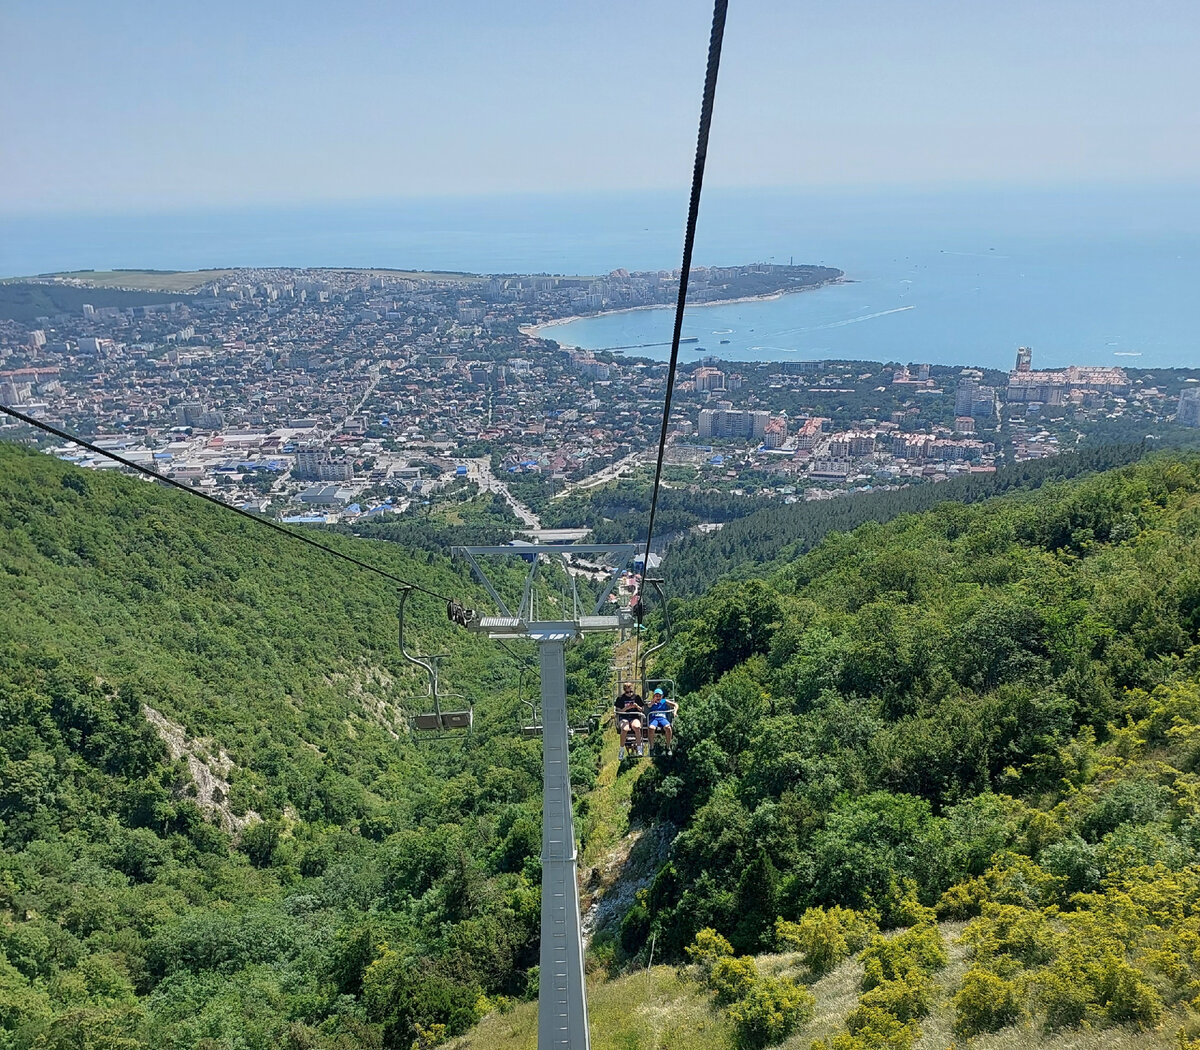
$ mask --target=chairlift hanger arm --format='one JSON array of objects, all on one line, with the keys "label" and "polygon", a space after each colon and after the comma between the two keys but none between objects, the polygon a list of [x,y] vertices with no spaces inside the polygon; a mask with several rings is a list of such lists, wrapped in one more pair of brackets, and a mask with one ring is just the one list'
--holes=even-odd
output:
[{"label": "chairlift hanger arm", "polygon": [[669,644],[672,637],[672,632],[668,604],[661,586],[662,581],[656,578],[644,577],[644,583],[648,583],[654,590],[662,606],[664,619],[664,636],[662,641],[645,651],[641,657],[641,671],[644,680],[649,658]]},{"label": "chairlift hanger arm", "polygon": [[423,659],[412,654],[407,651],[405,641],[405,618],[406,602],[413,589],[410,585],[400,589],[399,616],[399,646],[401,654],[408,662],[424,670],[430,679],[431,689],[436,677],[436,669],[433,660]]},{"label": "chairlift hanger arm", "polygon": [[523,619],[527,622],[534,619],[534,604],[532,594],[533,583],[537,573],[540,558],[535,556],[524,583],[521,602],[518,612],[518,618]]}]

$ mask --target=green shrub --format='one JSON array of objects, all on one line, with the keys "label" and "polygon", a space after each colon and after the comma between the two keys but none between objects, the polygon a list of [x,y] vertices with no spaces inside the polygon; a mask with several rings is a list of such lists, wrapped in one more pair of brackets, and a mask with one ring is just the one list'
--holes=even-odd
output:
[{"label": "green shrub", "polygon": [[643,902],[637,901],[629,910],[623,918],[620,929],[620,940],[621,946],[626,953],[630,955],[636,954],[649,937],[651,922],[648,910]]},{"label": "green shrub", "polygon": [[726,1013],[734,1024],[737,1050],[758,1050],[781,1042],[798,1027],[812,1018],[816,1002],[809,992],[796,982],[788,978],[760,977],[752,983],[742,998],[730,1005]]},{"label": "green shrub", "polygon": [[900,979],[881,981],[863,993],[860,999],[860,1006],[884,1010],[904,1024],[929,1014],[933,1004],[935,985],[931,978],[919,972],[913,972]]},{"label": "green shrub", "polygon": [[941,896],[934,910],[940,919],[957,920],[967,919],[979,915],[984,902],[988,897],[987,883],[981,878],[972,878],[949,887]]},{"label": "green shrub", "polygon": [[686,952],[690,959],[700,968],[702,981],[708,984],[715,965],[719,960],[733,955],[733,950],[728,940],[711,928],[704,928],[698,932],[693,943],[686,948]]},{"label": "green shrub", "polygon": [[1024,908],[1013,905],[992,903],[984,905],[982,916],[968,925],[963,937],[974,958],[1003,974],[1046,964],[1053,957],[1055,933],[1050,920],[1053,914]]},{"label": "green shrub", "polygon": [[830,1050],[910,1050],[921,1033],[918,1025],[903,1022],[887,1011],[878,1007],[859,1004],[848,1016],[846,1022],[849,1039],[842,1035],[835,1036]]},{"label": "green shrub", "polygon": [[953,1002],[955,1017],[954,1031],[959,1037],[966,1038],[986,1032],[994,1032],[1013,1023],[1020,1017],[1023,992],[1018,982],[1006,980],[977,966],[967,972]]},{"label": "green shrub", "polygon": [[1072,835],[1066,839],[1048,846],[1040,857],[1043,866],[1047,871],[1064,878],[1064,893],[1092,892],[1099,887],[1101,871],[1096,854],[1096,849],[1077,835]]},{"label": "green shrub", "polygon": [[1084,838],[1095,842],[1124,824],[1145,825],[1160,821],[1171,801],[1167,789],[1151,781],[1139,778],[1121,779],[1102,796],[1082,820],[1081,830]]},{"label": "green shrub", "polygon": [[1146,1029],[1156,1024],[1162,1015],[1162,1003],[1156,991],[1147,982],[1139,971],[1124,961],[1108,955],[1101,963],[1097,975],[1099,988],[1107,1022],[1114,1025],[1131,1025]]},{"label": "green shrub", "polygon": [[1086,1022],[1107,1025],[1125,1024],[1143,1028],[1153,1026],[1160,1019],[1163,1009],[1161,999],[1138,970],[1111,953],[1094,960],[1084,959],[1076,951],[1059,956],[1037,979],[1039,1001],[1046,1013],[1046,1028],[1051,1029],[1074,1027]]},{"label": "green shrub", "polygon": [[709,927],[698,933],[693,943],[685,950],[699,970],[702,979],[733,1024],[738,1050],[757,1050],[778,1043],[812,1016],[815,1005],[813,997],[793,979],[760,976],[753,958],[748,956],[734,956],[730,942]]},{"label": "green shrub", "polygon": [[948,960],[943,940],[935,923],[924,923],[913,927],[892,938],[876,936],[862,953],[864,965],[863,990],[867,991],[885,981],[901,979],[914,974],[928,974],[944,968]]},{"label": "green shrub", "polygon": [[879,932],[873,915],[835,906],[827,908],[816,907],[807,909],[796,923],[781,919],[776,920],[776,939],[780,946],[799,951],[814,976],[827,974],[846,958],[862,949],[871,937]]},{"label": "green shrub", "polygon": [[1045,1013],[1045,1026],[1049,1030],[1079,1026],[1088,1015],[1092,1003],[1091,990],[1079,975],[1069,970],[1054,970],[1040,976],[1038,980],[1038,1001]]},{"label": "green shrub", "polygon": [[752,957],[725,957],[718,959],[713,967],[708,983],[710,988],[714,991],[717,1002],[723,1006],[727,1006],[747,996],[758,979],[757,967]]}]

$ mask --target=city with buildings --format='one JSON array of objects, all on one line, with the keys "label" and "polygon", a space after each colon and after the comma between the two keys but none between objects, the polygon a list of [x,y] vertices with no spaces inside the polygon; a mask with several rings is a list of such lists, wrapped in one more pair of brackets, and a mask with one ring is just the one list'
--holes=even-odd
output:
[{"label": "city with buildings", "polygon": [[[679,273],[611,274],[603,278],[402,274],[387,271],[259,269],[198,274],[195,290],[139,305],[107,305],[103,287],[76,308],[0,322],[0,401],[230,502],[291,521],[321,523],[402,510],[463,480],[507,494],[506,482],[537,478],[548,493],[571,485],[600,483],[636,463],[657,445],[667,366],[629,354],[564,348],[538,334],[538,323],[587,312],[673,301]],[[1164,425],[1200,426],[1200,374],[1079,367],[1036,372],[1029,348],[1019,348],[1011,374],[920,364],[904,366],[832,361],[727,362],[711,357],[681,365],[673,398],[668,463],[696,468],[697,484],[788,499],[819,498],[858,488],[921,483],[1049,455],[1110,433],[1125,439]],[[766,294],[839,279],[836,269],[763,265],[694,271],[693,295],[708,301]],[[57,454],[96,469],[113,463],[76,446],[58,446]],[[50,287],[90,291],[86,276],[44,279]],[[5,436],[25,436],[9,424]]]}]

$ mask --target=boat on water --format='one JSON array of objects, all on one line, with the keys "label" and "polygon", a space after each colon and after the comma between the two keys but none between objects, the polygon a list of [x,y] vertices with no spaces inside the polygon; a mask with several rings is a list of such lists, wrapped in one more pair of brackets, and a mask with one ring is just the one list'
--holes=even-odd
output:
[{"label": "boat on water", "polygon": [[721,345],[726,345],[730,343],[730,340],[726,339],[719,340]]}]

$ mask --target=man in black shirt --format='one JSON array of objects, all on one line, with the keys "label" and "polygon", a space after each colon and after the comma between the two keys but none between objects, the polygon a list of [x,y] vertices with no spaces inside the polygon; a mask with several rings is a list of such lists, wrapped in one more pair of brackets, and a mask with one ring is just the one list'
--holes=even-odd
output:
[{"label": "man in black shirt", "polygon": [[637,756],[642,756],[644,752],[642,737],[644,707],[639,696],[634,691],[632,683],[626,681],[615,703],[616,721],[620,744],[618,760],[623,760],[626,755],[626,738],[631,732],[635,743]]}]

